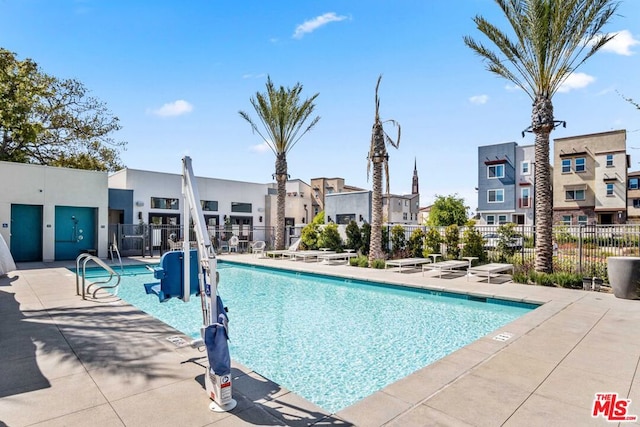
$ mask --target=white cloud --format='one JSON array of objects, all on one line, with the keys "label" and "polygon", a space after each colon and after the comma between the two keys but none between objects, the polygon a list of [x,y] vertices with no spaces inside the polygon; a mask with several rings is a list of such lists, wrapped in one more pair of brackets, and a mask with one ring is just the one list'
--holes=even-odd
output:
[{"label": "white cloud", "polygon": [[256,74],[247,73],[242,76],[243,79],[253,79],[262,78],[266,76],[264,73]]},{"label": "white cloud", "polygon": [[184,100],[176,100],[176,101],[169,103],[164,104],[163,106],[157,109],[151,111],[152,114],[162,117],[169,117],[183,115],[189,113],[193,110],[193,106],[188,102]]},{"label": "white cloud", "polygon": [[487,95],[477,95],[469,98],[469,100],[471,103],[479,105],[486,104],[489,99],[489,96]]},{"label": "white cloud", "polygon": [[249,150],[260,153],[271,151],[271,145],[265,141],[266,142],[264,142],[260,144],[251,146]]},{"label": "white cloud", "polygon": [[615,37],[603,46],[601,50],[610,52],[626,56],[630,56],[636,53],[631,51],[631,47],[640,44],[640,40],[634,39],[633,35],[627,30],[623,30],[609,34],[615,34]]},{"label": "white cloud", "polygon": [[337,22],[342,21],[348,18],[345,16],[338,16],[333,12],[329,12],[306,21],[304,23],[297,26],[293,35],[293,38],[299,39],[303,37],[306,33],[310,33],[323,26],[328,24],[332,22]]},{"label": "white cloud", "polygon": [[514,84],[508,84],[504,86],[507,91],[517,91],[522,89],[518,86]]},{"label": "white cloud", "polygon": [[595,77],[589,75],[585,73],[575,72],[570,74],[566,80],[562,84],[558,90],[558,92],[562,93],[566,93],[574,89],[578,89],[583,88],[592,83],[596,80]]}]

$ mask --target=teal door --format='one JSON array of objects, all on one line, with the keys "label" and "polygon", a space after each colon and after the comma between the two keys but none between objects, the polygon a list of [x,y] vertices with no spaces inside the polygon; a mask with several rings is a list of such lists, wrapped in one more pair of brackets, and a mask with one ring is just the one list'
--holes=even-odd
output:
[{"label": "teal door", "polygon": [[96,250],[96,219],[95,208],[81,207],[55,206],[55,260],[75,260],[80,253],[89,250]]},{"label": "teal door", "polygon": [[42,261],[42,254],[43,242],[42,244],[43,210],[41,205],[31,205],[11,204],[11,229],[10,250],[15,262],[27,262]]}]

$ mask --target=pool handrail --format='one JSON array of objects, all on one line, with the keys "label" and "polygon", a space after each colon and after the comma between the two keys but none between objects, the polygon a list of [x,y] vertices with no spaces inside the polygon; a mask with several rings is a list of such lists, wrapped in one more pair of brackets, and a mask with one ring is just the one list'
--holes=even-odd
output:
[{"label": "pool handrail", "polygon": [[[95,285],[106,284],[110,282],[116,275],[117,281],[114,285],[108,286],[101,286],[93,291],[92,297],[95,298],[98,291],[102,289],[114,289],[114,295],[117,295],[118,288],[122,277],[103,261],[99,257],[86,253],[78,256],[76,260],[76,287],[77,295],[79,295],[79,277],[80,271],[79,267],[80,261],[84,259],[82,266],[82,300],[86,299],[86,292],[90,292],[90,288]],[[94,282],[86,286],[86,264],[90,261],[92,261],[109,273],[109,279]]]}]

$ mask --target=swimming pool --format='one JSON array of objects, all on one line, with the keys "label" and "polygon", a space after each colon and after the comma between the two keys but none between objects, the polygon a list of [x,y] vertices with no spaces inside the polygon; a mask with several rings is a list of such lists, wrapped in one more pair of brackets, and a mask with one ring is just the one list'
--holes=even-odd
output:
[{"label": "swimming pool", "polygon": [[[348,280],[219,262],[220,282],[219,291],[230,313],[230,350],[232,358],[267,378],[313,402],[328,411],[335,412],[355,402],[470,343],[533,309],[534,305],[496,300],[485,302],[470,300],[463,295],[449,294],[444,296],[434,292]],[[190,336],[198,338],[202,320],[199,298],[193,298],[189,303],[173,300],[160,304],[156,296],[145,294],[142,284],[155,281],[148,269],[127,269],[127,274],[137,274],[124,277],[119,294],[121,298]]]}]

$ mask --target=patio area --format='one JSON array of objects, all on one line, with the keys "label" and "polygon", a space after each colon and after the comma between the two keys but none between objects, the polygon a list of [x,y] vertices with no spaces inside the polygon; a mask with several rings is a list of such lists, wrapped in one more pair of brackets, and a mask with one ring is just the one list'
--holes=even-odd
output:
[{"label": "patio area", "polygon": [[[496,331],[333,415],[239,364],[233,363],[233,395],[239,406],[227,413],[211,413],[203,386],[205,353],[175,344],[183,334],[118,299],[103,303],[88,302],[75,295],[75,276],[62,263],[18,265],[19,270],[0,278],[0,411],[0,425],[85,426],[89,419],[94,426],[199,426],[290,425],[423,426],[428,425],[475,426],[612,425],[601,416],[591,417],[596,393],[618,393],[618,399],[631,399],[627,415],[640,415],[640,301],[616,299],[612,294],[504,283],[487,283],[480,278],[423,276],[421,272],[401,274],[387,271],[311,262],[261,258],[236,253],[220,256],[221,260],[388,283],[536,303],[544,305]],[[159,259],[128,259],[128,263],[155,262]],[[640,425],[639,420],[624,425]],[[219,290],[224,297],[224,282]]]}]

